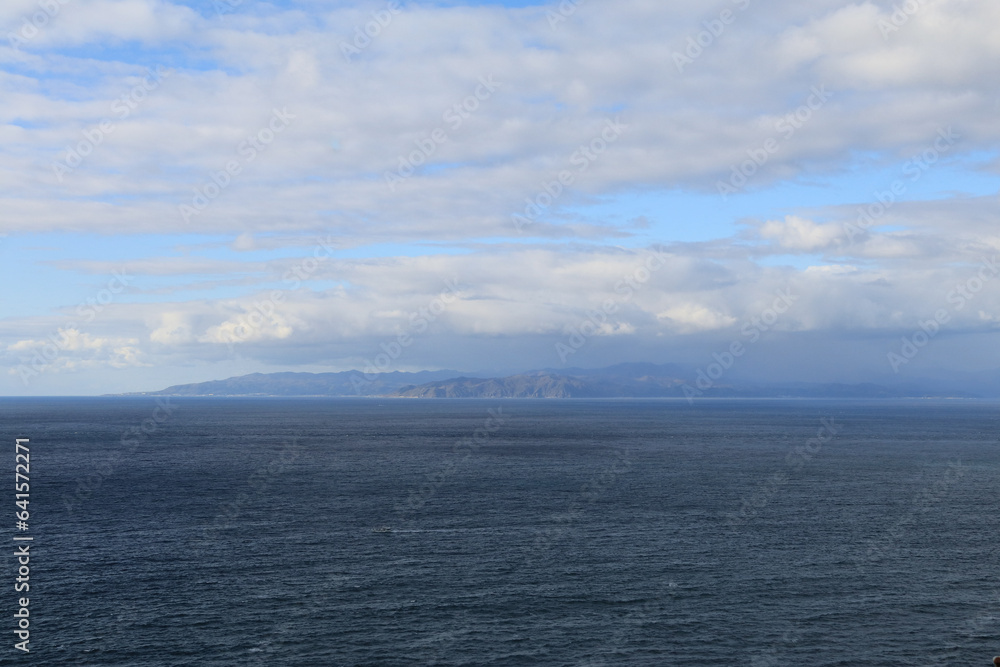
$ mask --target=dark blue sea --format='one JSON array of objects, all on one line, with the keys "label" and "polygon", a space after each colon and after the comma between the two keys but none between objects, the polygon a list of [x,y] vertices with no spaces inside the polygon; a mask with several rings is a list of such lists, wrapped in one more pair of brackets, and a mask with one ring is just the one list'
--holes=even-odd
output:
[{"label": "dark blue sea", "polygon": [[14,488],[8,487],[9,535],[31,535],[30,656],[15,649],[14,547],[4,562],[2,608],[7,610],[0,664],[139,666],[535,665],[848,666],[925,665],[988,666],[1000,648],[1000,404],[970,401],[867,402],[806,400],[672,401],[229,399],[7,399],[0,399],[0,424],[14,478],[14,438],[30,438],[30,530],[15,530]]}]

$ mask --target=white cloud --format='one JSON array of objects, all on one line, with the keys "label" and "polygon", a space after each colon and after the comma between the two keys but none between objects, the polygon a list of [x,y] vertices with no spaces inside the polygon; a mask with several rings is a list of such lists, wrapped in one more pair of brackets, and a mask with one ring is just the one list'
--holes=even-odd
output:
[{"label": "white cloud", "polygon": [[[576,150],[598,136],[607,118],[620,115],[630,129],[582,173],[556,204],[560,208],[621,186],[694,186],[708,190],[751,150],[776,134],[774,124],[801,103],[813,85],[828,84],[835,97],[761,169],[756,185],[801,173],[812,163],[844,164],[857,151],[905,152],[921,146],[944,121],[978,142],[1000,140],[994,120],[998,8],[986,1],[929,3],[898,33],[883,41],[876,25],[882,13],[873,5],[811,4],[812,19],[792,3],[778,3],[753,9],[793,23],[774,39],[746,15],[730,27],[682,77],[671,65],[671,53],[701,26],[695,7],[626,2],[580,9],[567,24],[551,31],[542,12],[464,8],[407,8],[354,63],[345,61],[338,46],[366,16],[355,8],[326,11],[320,28],[296,10],[261,18],[245,12],[220,19],[199,17],[187,8],[149,0],[68,4],[46,38],[70,44],[109,35],[146,44],[190,44],[206,50],[221,66],[204,70],[168,64],[175,70],[60,184],[52,178],[52,166],[107,116],[115,98],[129,93],[144,67],[100,64],[92,86],[50,86],[45,73],[49,61],[70,62],[66,57],[46,54],[43,41],[28,50],[34,64],[27,75],[0,84],[12,96],[0,118],[48,116],[55,124],[16,130],[22,156],[5,154],[8,196],[0,224],[14,230],[58,229],[249,232],[333,227],[347,236],[374,229],[398,239],[515,235],[509,218],[570,163]],[[243,169],[191,226],[185,228],[177,211],[231,159]],[[392,194],[382,177],[440,127],[449,135],[427,158],[433,169],[421,168]],[[250,163],[238,153],[241,142],[265,126],[272,108],[287,108],[297,119]],[[501,87],[453,130],[442,115],[474,93],[480,77],[494,77]],[[69,215],[59,199],[84,198]]]},{"label": "white cloud", "polygon": [[799,252],[813,252],[825,250],[831,247],[841,244],[845,241],[845,232],[843,226],[835,224],[821,224],[796,216],[786,216],[783,221],[772,220],[764,223],[760,228],[759,233],[762,238],[775,241],[781,249]]},{"label": "white cloud", "polygon": [[[915,323],[968,267],[998,249],[996,196],[972,196],[951,170],[996,175],[1000,5],[986,0],[928,0],[896,30],[883,30],[893,13],[890,3],[834,1],[754,3],[680,73],[673,60],[708,18],[704,3],[643,0],[585,4],[553,30],[542,8],[407,6],[362,53],[347,61],[339,45],[370,18],[371,6],[297,2],[292,9],[250,4],[222,17],[162,0],[74,0],[17,51],[0,42],[0,142],[0,230],[13,235],[44,232],[103,234],[112,250],[124,234],[175,237],[177,248],[137,251],[127,264],[137,277],[136,292],[115,301],[92,328],[69,336],[61,369],[218,361],[231,346],[260,363],[337,363],[370,357],[380,341],[400,335],[457,278],[457,297],[421,331],[411,362],[447,366],[448,353],[485,341],[528,347],[568,331],[608,298],[620,305],[594,338],[625,353],[690,337],[727,336],[790,284],[802,293],[782,331],[880,333]],[[637,193],[708,193],[773,139],[775,147],[732,201],[719,201],[719,216],[744,223],[743,234],[669,247],[667,262],[627,297],[615,287],[644,261],[634,248],[702,223],[681,208],[657,216],[636,198],[638,211],[590,208]],[[859,208],[828,184],[863,164],[874,170],[924,151],[941,127],[953,127],[962,140],[859,235],[847,234]],[[336,238],[340,252],[324,262],[256,324],[246,327],[262,299],[309,255],[317,237]],[[7,364],[35,353],[62,320],[13,314],[3,324]],[[63,253],[44,260],[46,269],[75,277],[107,274],[127,262]],[[795,207],[793,197],[760,211],[776,198],[769,185],[794,182],[799,188],[829,189],[834,206]],[[984,290],[976,305],[953,318],[954,330],[982,330],[997,311],[994,293]],[[115,104],[132,93],[158,59],[171,73],[119,117]],[[780,127],[819,85],[832,93],[789,137]],[[510,216],[548,198],[547,216],[518,234]],[[0,9],[0,22],[16,29],[35,1],[12,0]],[[392,192],[384,178],[414,154],[421,163]],[[817,266],[771,266],[774,255],[821,255]],[[608,121],[619,117],[626,128],[614,142],[599,142]],[[72,151],[89,153],[60,177],[52,167]],[[293,118],[279,133],[268,128],[276,109]],[[199,197],[209,203],[186,221],[179,210]],[[86,47],[110,43],[117,58],[102,60]],[[859,189],[863,196],[891,187],[891,178]],[[641,228],[624,222],[641,215],[654,221]],[[106,119],[112,128],[88,143]],[[571,185],[557,186],[562,171],[571,174]],[[601,154],[580,161],[592,144]],[[462,103],[476,108],[449,116]]]},{"label": "white cloud", "polygon": [[149,337],[152,342],[167,345],[173,345],[189,343],[193,340],[191,323],[185,313],[175,312],[169,312],[161,315],[159,321],[160,325],[150,333]]},{"label": "white cloud", "polygon": [[694,303],[686,303],[668,309],[656,315],[657,318],[666,321],[677,333],[693,333],[701,331],[709,331],[732,327],[738,320],[734,317],[716,311],[702,304]]},{"label": "white cloud", "polygon": [[8,370],[12,374],[20,374],[23,367],[28,367],[33,372],[66,372],[105,367],[120,369],[137,366],[148,366],[139,347],[139,340],[132,338],[95,336],[77,329],[58,328],[53,335],[42,339],[23,339],[7,345],[6,350],[9,363],[15,367]]},{"label": "white cloud", "polygon": [[280,314],[267,314],[271,311],[250,310],[240,315],[229,319],[218,325],[209,327],[205,333],[197,341],[202,343],[231,344],[250,342],[257,342],[270,339],[279,340],[287,339],[292,335],[294,330]]}]

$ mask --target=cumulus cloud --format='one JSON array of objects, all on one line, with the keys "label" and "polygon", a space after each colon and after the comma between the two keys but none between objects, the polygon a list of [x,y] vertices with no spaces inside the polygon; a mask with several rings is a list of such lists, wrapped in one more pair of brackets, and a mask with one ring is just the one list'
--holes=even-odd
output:
[{"label": "cumulus cloud", "polygon": [[700,331],[724,329],[730,327],[737,322],[736,318],[713,310],[702,304],[694,303],[687,303],[669,309],[657,314],[657,318],[668,322],[678,333],[692,333]]},{"label": "cumulus cloud", "polygon": [[825,250],[844,242],[845,234],[844,228],[840,225],[834,224],[821,224],[796,216],[788,216],[782,221],[772,220],[764,223],[760,228],[759,233],[762,238],[773,241],[782,249],[797,252],[813,252]]},{"label": "cumulus cloud", "polygon": [[75,329],[59,329],[48,338],[19,340],[5,346],[8,359],[20,363],[8,372],[13,375],[36,374],[42,371],[63,372],[106,367],[119,369],[137,366],[149,366],[142,360],[143,354],[139,347],[139,340],[132,338],[95,336]]}]

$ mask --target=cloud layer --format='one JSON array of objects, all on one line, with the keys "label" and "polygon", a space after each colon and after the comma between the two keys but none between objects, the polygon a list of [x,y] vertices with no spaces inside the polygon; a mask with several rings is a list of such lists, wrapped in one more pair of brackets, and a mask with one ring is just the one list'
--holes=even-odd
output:
[{"label": "cloud layer", "polygon": [[[1000,251],[997,208],[1000,6],[985,0],[926,0],[907,3],[781,2],[666,3],[642,0],[519,7],[376,3],[346,6],[301,2],[282,7],[244,1],[223,12],[159,0],[15,0],[0,8],[0,97],[0,229],[11,239],[43,234],[103,235],[115,253],[44,260],[49,270],[100,285],[123,267],[136,278],[89,320],[79,314],[77,292],[54,296],[47,316],[5,312],[0,343],[12,393],[22,392],[20,369],[56,337],[73,337],[31,382],[45,390],[47,376],[105,367],[109,389],[132,388],[139,377],[169,377],[165,369],[198,367],[209,376],[236,358],[256,368],[345,368],[368,362],[401,333],[418,340],[393,362],[396,367],[522,368],[561,363],[553,347],[586,321],[600,320],[573,364],[709,353],[769,307],[781,290],[792,290],[796,300],[767,333],[841,341],[852,336],[881,341],[882,353],[843,365],[887,369],[886,352],[940,308],[949,313],[948,335],[979,336],[997,331],[999,282],[980,275]],[[670,208],[679,193],[728,218],[729,231],[682,243],[677,232],[705,224],[691,207]],[[159,251],[130,250],[133,238],[162,238]],[[955,289],[984,282],[958,309]],[[808,201],[796,202],[788,187],[809,189]],[[446,297],[441,313],[420,313]],[[606,215],[609,205],[638,214]]]}]

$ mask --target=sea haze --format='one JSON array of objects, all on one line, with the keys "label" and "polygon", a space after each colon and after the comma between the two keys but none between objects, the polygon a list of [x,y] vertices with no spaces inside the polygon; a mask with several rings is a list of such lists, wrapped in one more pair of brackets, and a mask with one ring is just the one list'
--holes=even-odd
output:
[{"label": "sea haze", "polygon": [[[144,397],[87,399],[0,399],[6,437],[31,437],[32,504],[31,647],[37,665],[617,665],[880,666],[891,664],[980,665],[999,653],[997,609],[1000,602],[1000,418],[996,402],[800,400],[527,400],[225,399]],[[12,580],[15,559],[7,558],[4,575]]]}]

